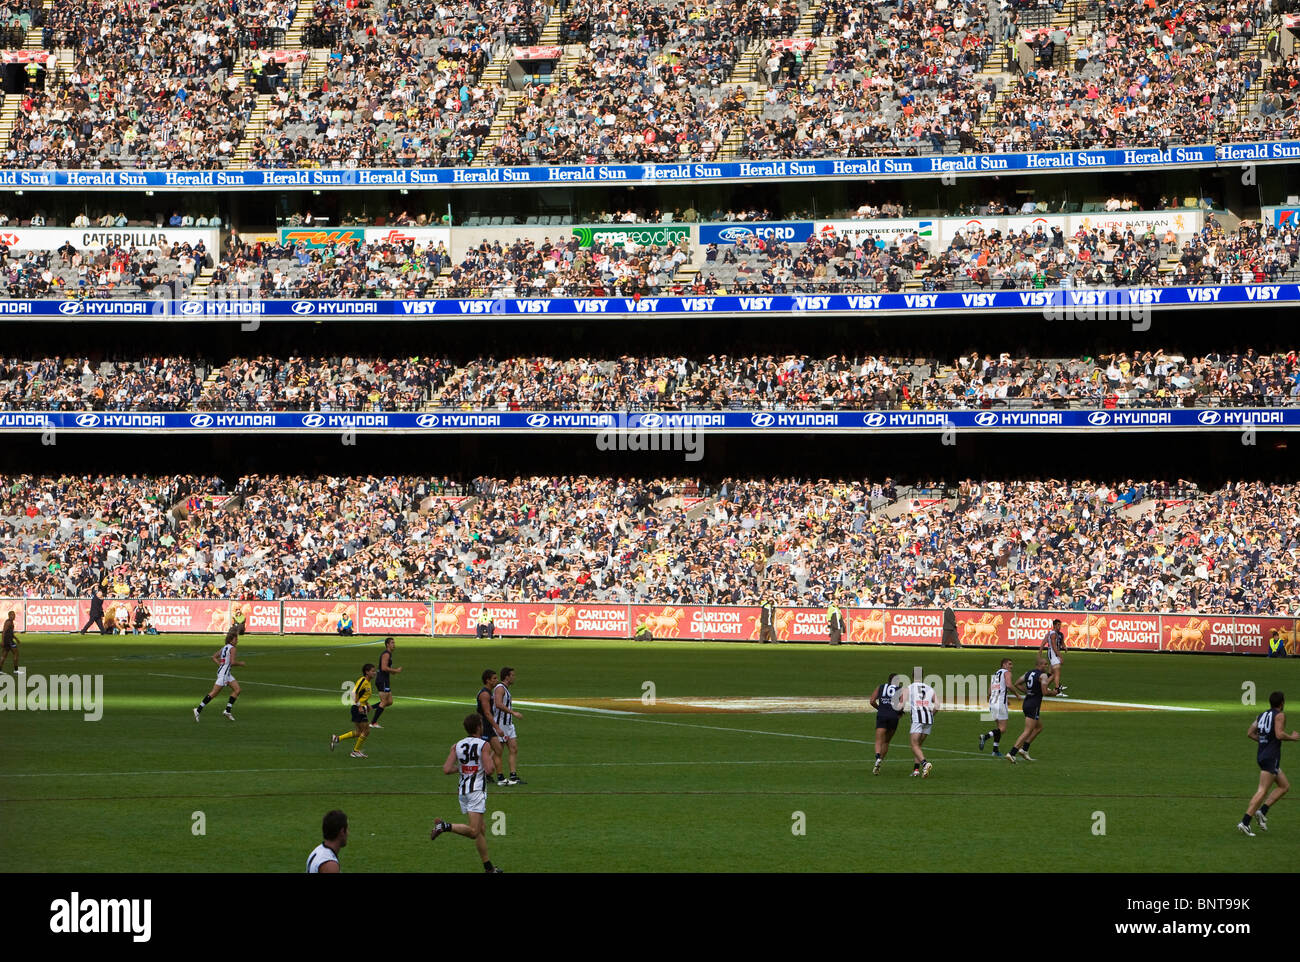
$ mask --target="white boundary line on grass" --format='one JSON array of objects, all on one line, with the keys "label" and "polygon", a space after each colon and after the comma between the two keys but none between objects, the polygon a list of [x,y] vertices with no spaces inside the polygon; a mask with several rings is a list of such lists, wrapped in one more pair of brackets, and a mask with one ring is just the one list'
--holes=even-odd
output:
[{"label": "white boundary line on grass", "polygon": [[[770,760],[710,760],[615,762],[531,763],[529,768],[645,767],[784,765],[824,764],[829,765],[866,764],[870,759],[841,759],[814,760],[794,759]],[[337,766],[317,768],[260,768],[213,770],[162,770],[64,773],[60,772],[25,773],[0,773],[0,778],[76,777],[102,777],[188,775],[198,776],[244,774],[303,773],[337,773]],[[441,770],[441,765],[365,765],[364,770]],[[981,760],[974,758],[957,758],[946,762],[971,762]]]}]

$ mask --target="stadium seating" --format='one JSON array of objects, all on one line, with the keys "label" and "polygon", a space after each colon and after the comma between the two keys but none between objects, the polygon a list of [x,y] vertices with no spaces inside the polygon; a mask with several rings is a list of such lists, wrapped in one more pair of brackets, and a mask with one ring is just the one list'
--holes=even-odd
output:
[{"label": "stadium seating", "polygon": [[1300,365],[1295,354],[1225,354],[1199,358],[1158,351],[1089,358],[1014,358],[1007,354],[941,360],[930,358],[755,356],[573,358],[521,357],[455,362],[448,358],[273,357],[232,358],[221,363],[181,357],[111,360],[70,357],[0,360],[0,410],[25,410],[396,411],[434,409],[486,410],[789,409],[873,409],[951,410],[996,407],[1050,408],[1087,407],[1279,406],[1300,403]]},{"label": "stadium seating", "polygon": [[[821,604],[838,592],[860,605],[997,607],[1132,611],[1178,609],[1247,614],[1293,611],[1300,595],[1288,550],[1300,525],[1300,499],[1294,486],[1241,481],[1211,492],[1162,482],[1030,481],[952,484],[930,506],[909,510],[893,481],[813,482],[794,480],[727,481],[712,490],[695,480],[620,481],[583,477],[475,478],[459,506],[431,498],[430,481],[412,478],[250,476],[242,477],[228,499],[206,497],[221,488],[215,478],[0,477],[0,526],[7,538],[0,559],[0,594],[62,595],[88,591],[94,566],[108,569],[137,596],[327,598],[521,597],[584,602],[756,603],[762,592],[784,603]],[[673,495],[688,490],[704,498],[687,504]]]}]

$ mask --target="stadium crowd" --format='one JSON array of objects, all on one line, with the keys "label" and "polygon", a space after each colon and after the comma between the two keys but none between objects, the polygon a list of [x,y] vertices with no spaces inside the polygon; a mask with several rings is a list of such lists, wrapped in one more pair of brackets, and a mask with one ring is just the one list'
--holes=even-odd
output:
[{"label": "stadium crowd", "polygon": [[617,358],[487,357],[459,363],[445,357],[365,358],[346,356],[233,358],[221,363],[178,357],[158,357],[132,361],[66,357],[0,360],[0,410],[224,411],[571,410],[873,409],[954,410],[1009,406],[1036,408],[1093,407],[1273,406],[1291,404],[1300,396],[1300,359],[1295,351],[1262,355],[1253,352],[1192,357],[1157,350],[1083,358],[1037,358],[975,353],[949,360],[871,356],[623,357]]},{"label": "stadium crowd", "polygon": [[211,290],[216,297],[255,290],[260,296],[350,297],[575,296],[656,292],[668,286],[680,267],[689,260],[689,245],[682,243],[641,247],[630,241],[618,244],[598,242],[583,248],[575,235],[557,235],[556,240],[517,239],[511,244],[482,241],[453,264],[444,244],[386,241],[367,244],[337,244],[319,248],[268,242],[246,243],[235,237],[214,274]]},{"label": "stadium crowd", "polygon": [[814,32],[834,41],[834,48],[820,76],[804,71],[804,57],[798,50],[784,57],[774,52],[764,63],[769,87],[764,95],[762,115],[745,126],[743,154],[748,158],[850,156],[930,150],[943,153],[952,139],[966,152],[976,147],[975,131],[983,114],[998,94],[997,80],[981,73],[994,47],[988,28],[989,12],[974,0],[926,0],[920,3],[851,4],[845,0],[831,0],[819,8]]},{"label": "stadium crowd", "polygon": [[[494,164],[641,162],[714,159],[739,124],[739,155],[748,158],[841,156],[872,153],[975,152],[1160,146],[1300,136],[1295,106],[1296,60],[1270,39],[1267,64],[1257,36],[1276,36],[1278,20],[1270,0],[1105,2],[1081,10],[1079,23],[1027,29],[981,0],[897,0],[876,4],[743,0],[705,4],[634,0],[573,0],[559,14],[560,42],[571,46],[555,72],[528,84],[487,157]],[[477,162],[507,91],[481,80],[488,63],[514,45],[535,45],[554,9],[541,0],[324,0],[314,6],[304,41],[330,51],[322,74],[291,57],[283,68],[262,58],[282,44],[297,11],[297,0],[255,0],[226,4],[70,0],[47,9],[19,4],[1,8],[14,31],[44,17],[43,47],[75,52],[72,70],[59,69],[24,93],[0,162],[9,167],[212,167],[232,164],[260,93],[273,93],[274,103],[247,152],[256,166],[457,166]],[[765,84],[760,116],[748,118],[746,83]],[[760,40],[754,77],[735,73]],[[806,13],[812,37],[794,38]]]},{"label": "stadium crowd", "polygon": [[1186,482],[962,481],[926,504],[887,511],[898,491],[893,481],[740,480],[709,489],[687,480],[634,481],[584,477],[475,478],[465,501],[439,499],[437,484],[412,477],[244,477],[225,499],[218,478],[37,477],[22,475],[0,478],[0,594],[21,596],[83,595],[100,583],[136,597],[407,598],[750,604],[771,596],[780,604],[929,605],[1134,611],[1182,610],[1231,614],[1293,613],[1300,599],[1300,494],[1294,486],[1239,481],[1208,492]]},{"label": "stadium crowd", "polygon": [[68,297],[97,297],[101,298],[147,296],[165,291],[171,296],[188,288],[206,265],[211,267],[211,259],[202,240],[195,244],[175,242],[163,249],[143,249],[117,244],[79,249],[67,241],[57,250],[15,250],[0,238],[0,297],[15,298]]}]

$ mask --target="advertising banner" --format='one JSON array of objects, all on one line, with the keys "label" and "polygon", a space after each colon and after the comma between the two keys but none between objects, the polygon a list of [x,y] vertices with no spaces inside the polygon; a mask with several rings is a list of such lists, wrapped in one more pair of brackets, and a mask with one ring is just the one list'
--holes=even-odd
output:
[{"label": "advertising banner", "polygon": [[198,245],[201,241],[209,252],[216,251],[219,241],[218,231],[202,228],[140,227],[106,228],[34,228],[0,227],[0,244],[15,250],[56,251],[68,244],[80,250],[114,247],[165,250],[176,244]]},{"label": "advertising banner", "polygon": [[34,632],[63,632],[79,631],[88,619],[89,601],[77,599],[60,599],[54,600],[26,599],[23,608],[19,613],[22,618],[23,630]]},{"label": "advertising banner", "polygon": [[262,62],[274,61],[281,64],[297,61],[308,61],[310,52],[306,50],[261,50],[256,53]]},{"label": "advertising banner", "polygon": [[829,432],[880,433],[939,433],[952,429],[1011,432],[1218,431],[1240,430],[1247,425],[1280,432],[1300,429],[1300,405],[1274,408],[1171,409],[1154,408],[1119,410],[1009,409],[949,411],[850,411],[540,412],[519,411],[355,412],[0,412],[0,432],[44,431],[51,429],[100,434],[166,432],[202,433],[257,432],[325,433],[341,430],[383,432],[455,433],[467,430],[548,434],[667,432],[678,430],[716,430],[736,433]]},{"label": "advertising banner", "polygon": [[333,245],[364,243],[366,229],[362,227],[280,227],[279,238],[281,244],[300,245],[309,248],[321,248]]},{"label": "advertising banner", "polygon": [[731,245],[755,238],[764,241],[773,239],[793,243],[805,243],[815,232],[814,224],[810,222],[788,222],[784,223],[762,222],[745,223],[704,224],[700,226],[699,241],[701,245],[710,244]]},{"label": "advertising banner", "polygon": [[829,642],[826,610],[822,608],[788,607],[778,606],[774,617],[776,634],[779,641],[788,642],[808,641],[813,642]]},{"label": "advertising banner", "polygon": [[55,57],[50,52],[43,50],[24,50],[10,50],[0,51],[0,63],[26,63],[35,62],[48,68]]},{"label": "advertising banner", "polygon": [[768,50],[791,50],[806,51],[812,49],[817,42],[811,38],[789,38],[791,39],[774,40],[768,41]]},{"label": "advertising banner", "polygon": [[[834,235],[848,240],[856,245],[866,236],[874,236],[888,245],[893,243],[894,238],[915,232],[920,239],[929,242],[932,250],[939,237],[939,225],[946,221],[938,219],[885,218],[874,219],[819,221],[814,224],[818,236]],[[947,222],[956,220],[948,217]]]},{"label": "advertising banner", "polygon": [[529,46],[525,47],[517,46],[512,48],[513,59],[529,61],[538,60],[553,60],[561,58],[563,54],[562,47],[554,45],[546,46]]},{"label": "advertising banner", "polygon": [[[914,293],[810,293],[771,295],[654,296],[561,298],[535,297],[484,297],[420,300],[265,300],[258,298],[191,300],[0,300],[0,316],[43,318],[131,317],[140,321],[255,316],[321,320],[326,318],[431,320],[461,318],[525,317],[541,320],[599,315],[621,319],[654,316],[778,316],[807,313],[837,316],[868,314],[903,316],[919,312],[949,314],[1039,312],[1048,307],[1095,311],[1133,306],[1148,308],[1212,308],[1259,303],[1270,305],[1300,302],[1300,288],[1294,283],[1142,288],[1070,288]],[[689,229],[681,227],[655,235],[661,239],[671,233],[673,242],[686,238]],[[347,232],[302,234],[305,244],[318,234],[324,243]],[[353,244],[365,236],[361,233],[346,241]]]},{"label": "advertising banner", "polygon": [[[473,636],[483,607],[490,611],[497,637],[630,639],[644,625],[656,640],[758,641],[762,613],[757,606],[643,605],[554,603],[358,601],[236,601],[205,599],[148,599],[152,623],[160,633],[223,634],[229,627],[235,606],[243,607],[248,634],[335,634],[344,615],[351,615],[356,636],[412,635]],[[1012,610],[957,610],[958,639],[964,647],[1005,647],[1037,650],[1056,618],[1061,619],[1067,650],[1099,650],[1267,655],[1269,638],[1276,630],[1289,655],[1296,655],[1300,624],[1295,618],[1214,615]],[[940,645],[944,612],[938,609],[843,608],[846,625],[843,643],[865,645]],[[8,599],[0,599],[0,618],[14,610],[17,632],[76,632],[88,621],[89,599]],[[778,607],[775,616],[776,635],[781,642],[828,643],[824,607]],[[113,596],[105,600],[104,621],[109,629],[120,623],[132,628],[138,600]]]},{"label": "advertising banner", "polygon": [[384,243],[398,245],[413,243],[421,247],[442,245],[449,248],[451,243],[451,229],[443,227],[365,227],[363,231],[363,239],[366,244]]},{"label": "advertising banner", "polygon": [[428,604],[424,602],[394,601],[293,601],[283,601],[284,634],[336,633],[345,614],[350,617],[355,635],[401,635],[430,634],[432,620]]},{"label": "advertising banner", "polygon": [[[556,614],[557,606],[553,604],[521,603],[509,603],[492,601],[485,604],[493,620],[495,634],[499,636],[552,637],[561,636]],[[473,636],[476,632],[480,612],[485,605],[475,602],[433,603],[432,634],[436,636],[457,635]],[[568,623],[572,625],[572,615]]]},{"label": "advertising banner", "polygon": [[850,610],[847,618],[849,633],[847,640],[855,643],[872,644],[939,645],[942,639],[943,611],[936,609],[855,609]]},{"label": "advertising banner", "polygon": [[477,187],[565,185],[602,183],[622,186],[655,183],[717,183],[756,181],[771,178],[794,180],[858,179],[979,175],[1016,172],[1057,173],[1084,170],[1154,170],[1292,162],[1300,157],[1300,142],[1267,142],[1238,144],[1055,151],[1041,153],[898,156],[808,160],[712,161],[611,165],[560,165],[524,167],[252,169],[230,170],[16,170],[0,172],[0,186],[27,189],[110,188],[181,190],[204,189],[271,189],[304,188],[363,189],[381,187],[417,188],[450,185]]},{"label": "advertising banner", "polygon": [[760,609],[756,607],[712,606],[685,606],[684,634],[688,637],[706,640],[757,640],[759,636],[760,620]]},{"label": "advertising banner", "polygon": [[1232,652],[1238,654],[1268,655],[1269,641],[1273,631],[1277,631],[1286,652],[1290,655],[1296,654],[1296,619],[1280,618],[1239,617],[1229,619],[1224,617],[1206,616],[1210,621],[1210,651],[1220,650],[1222,646],[1218,633],[1220,629],[1230,623],[1232,628]]},{"label": "advertising banner", "polygon": [[629,638],[632,634],[628,605],[603,605],[585,604],[581,605],[556,605],[556,630],[560,635],[583,638]]},{"label": "advertising banner", "polygon": [[1289,227],[1294,228],[1300,225],[1300,208],[1294,207],[1281,207],[1272,209],[1272,222],[1275,227]]},{"label": "advertising banner", "polygon": [[686,242],[690,240],[690,226],[685,224],[620,224],[574,227],[566,231],[578,238],[580,248],[589,248],[597,244],[610,245],[624,245],[630,242],[640,246],[661,246]]},{"label": "advertising banner", "polygon": [[1204,213],[1198,210],[1183,209],[1163,211],[1097,212],[1085,214],[1071,214],[1066,217],[1066,237],[1081,229],[1125,232],[1132,229],[1139,236],[1152,228],[1159,236],[1170,230],[1177,234],[1188,234],[1200,231],[1204,222]]},{"label": "advertising banner", "polygon": [[350,615],[354,627],[356,623],[357,607],[355,602],[309,601],[283,601],[283,634],[312,634],[317,633],[336,634],[344,614]]}]

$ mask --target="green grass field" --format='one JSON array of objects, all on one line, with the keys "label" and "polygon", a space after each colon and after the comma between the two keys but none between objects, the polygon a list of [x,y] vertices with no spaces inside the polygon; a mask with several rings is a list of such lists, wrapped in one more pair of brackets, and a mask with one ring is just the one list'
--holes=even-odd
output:
[{"label": "green grass field", "polygon": [[[16,871],[301,872],[325,811],[342,807],[352,823],[343,871],[478,872],[471,841],[453,836],[427,839],[435,815],[460,821],[455,779],[440,770],[487,667],[515,666],[522,786],[490,790],[491,856],[507,872],[877,871],[892,860],[900,871],[1051,871],[1242,872],[1284,868],[1300,850],[1300,798],[1281,801],[1267,832],[1248,840],[1233,829],[1258,781],[1247,725],[1261,708],[1242,704],[1243,683],[1253,682],[1259,701],[1278,688],[1300,699],[1300,661],[1253,658],[1071,652],[1066,666],[1072,709],[1047,711],[1032,763],[1012,765],[976,752],[976,736],[988,726],[976,713],[942,712],[926,747],[935,768],[930,779],[913,779],[904,721],[880,777],[870,775],[875,715],[840,712],[641,713],[639,699],[621,715],[558,705],[557,700],[638,699],[648,680],[659,698],[865,696],[892,671],[990,675],[1003,652],[693,643],[423,639],[399,641],[393,705],[367,743],[368,760],[328,751],[328,736],[351,727],[340,695],[365,661],[378,662],[378,641],[340,645],[337,638],[246,637],[235,724],[222,720],[223,693],[195,724],[190,713],[215,678],[214,636],[95,638],[27,635],[20,650],[27,673],[104,675],[103,719],[91,723],[75,712],[4,712],[0,780],[0,852]],[[1204,711],[1097,710],[1087,700],[1149,704]],[[1013,708],[1004,749],[1019,735],[1023,717]],[[1017,674],[1031,666],[1030,653],[1015,652]],[[206,835],[192,833],[195,812],[204,813]],[[796,811],[804,813],[805,835],[792,833]],[[1094,834],[1097,812],[1104,813],[1105,835]],[[1300,727],[1300,704],[1287,727]]]}]

